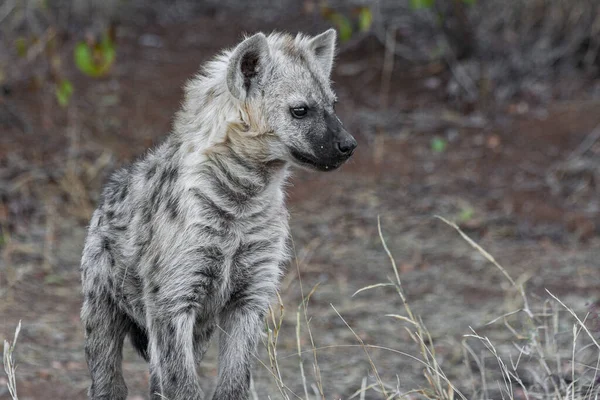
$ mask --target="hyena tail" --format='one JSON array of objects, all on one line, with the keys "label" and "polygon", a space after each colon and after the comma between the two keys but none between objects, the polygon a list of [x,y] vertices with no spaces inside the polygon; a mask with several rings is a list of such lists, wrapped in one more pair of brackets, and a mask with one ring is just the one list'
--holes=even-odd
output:
[{"label": "hyena tail", "polygon": [[146,330],[135,323],[132,323],[130,328],[129,333],[130,340],[133,346],[137,351],[146,361],[149,361],[148,344],[149,346],[148,336]]}]

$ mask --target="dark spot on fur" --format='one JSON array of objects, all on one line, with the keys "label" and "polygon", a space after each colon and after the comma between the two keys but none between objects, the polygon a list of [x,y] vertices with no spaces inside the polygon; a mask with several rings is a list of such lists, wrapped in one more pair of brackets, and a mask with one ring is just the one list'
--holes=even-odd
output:
[{"label": "dark spot on fur", "polygon": [[222,237],[226,235],[226,232],[217,229],[213,227],[201,224],[194,224],[193,227],[199,231],[201,233],[205,234],[209,236],[215,236]]},{"label": "dark spot on fur", "polygon": [[226,221],[230,222],[235,220],[235,216],[231,213],[229,211],[225,210],[218,205],[211,199],[197,188],[190,189],[195,197],[202,201],[204,205],[209,207],[211,212],[217,217]]},{"label": "dark spot on fur", "polygon": [[248,204],[249,200],[253,198],[254,194],[254,190],[235,189],[229,185],[229,182],[226,182],[216,177],[212,177],[211,182],[216,189],[219,195],[223,197],[232,205],[240,210],[244,210]]},{"label": "dark spot on fur", "polygon": [[244,387],[245,387],[249,388],[251,379],[251,372],[249,368],[246,368],[245,378],[244,383]]},{"label": "dark spot on fur", "polygon": [[107,237],[103,237],[102,246],[104,251],[110,252],[111,250],[111,246],[110,241]]},{"label": "dark spot on fur", "polygon": [[196,252],[200,254],[206,258],[214,262],[223,262],[224,260],[224,256],[220,248],[216,246],[209,246],[205,247],[201,247],[196,250]]},{"label": "dark spot on fur", "polygon": [[111,267],[114,267],[116,263],[115,264],[115,259],[113,255],[109,252],[108,255],[109,263]]},{"label": "dark spot on fur", "polygon": [[169,174],[169,169],[165,168],[162,172],[162,173],[159,179],[159,185],[157,186],[161,187],[165,185],[167,181]]},{"label": "dark spot on fur", "polygon": [[151,290],[151,293],[155,295],[158,294],[160,290],[160,286],[158,284],[154,284],[154,285]]},{"label": "dark spot on fur", "polygon": [[242,261],[244,257],[248,256],[250,254],[255,254],[261,252],[267,252],[272,249],[272,245],[270,241],[266,240],[261,240],[259,241],[242,243],[236,250],[233,256],[233,262],[237,263]]},{"label": "dark spot on fur", "polygon": [[177,330],[173,322],[169,322],[167,325],[167,331],[171,338],[175,338],[176,336]]},{"label": "dark spot on fur", "polygon": [[248,293],[250,288],[250,283],[247,279],[243,281],[238,283],[232,292],[228,304],[229,307],[242,308],[246,306],[249,301],[248,297]]},{"label": "dark spot on fur", "polygon": [[176,196],[170,196],[168,200],[166,205],[166,209],[167,209],[171,218],[171,219],[175,219],[178,217],[179,211],[178,206],[179,208],[179,198]]},{"label": "dark spot on fur", "polygon": [[142,222],[147,225],[148,224],[149,224],[152,218],[152,207],[151,203],[146,203],[148,204],[145,204],[142,210]]},{"label": "dark spot on fur", "polygon": [[173,183],[174,182],[178,179],[179,171],[177,167],[175,166],[173,166],[169,171],[169,177],[168,175],[169,182]]},{"label": "dark spot on fur", "polygon": [[[236,176],[231,170],[230,162],[233,160],[238,162],[239,158],[235,157],[231,157],[226,162],[219,157],[212,157],[212,166],[217,170],[217,174],[210,174],[208,177],[215,181],[219,185],[224,186],[225,190],[241,192],[245,197],[254,197],[264,190],[265,185],[258,185],[251,181]],[[246,164],[240,166],[252,175],[255,175],[259,169],[248,165]],[[222,174],[224,179],[216,178]]]},{"label": "dark spot on fur", "polygon": [[178,169],[175,165],[171,165],[164,169],[159,179],[159,182],[158,187],[162,189],[166,184],[172,184],[177,180],[179,173]]},{"label": "dark spot on fur", "polygon": [[127,197],[128,193],[129,190],[128,185],[123,185],[121,189],[120,195],[119,197],[120,201],[122,201]]},{"label": "dark spot on fur", "polygon": [[154,163],[148,170],[145,175],[146,180],[150,180],[155,174],[157,169],[157,163]]},{"label": "dark spot on fur", "polygon": [[194,273],[196,275],[205,279],[201,281],[197,284],[207,290],[209,283],[217,282],[222,279],[222,275],[219,270],[219,269],[212,266],[208,267],[201,268]]},{"label": "dark spot on fur", "polygon": [[153,192],[151,196],[150,202],[152,209],[149,213],[154,212],[154,213],[158,211],[159,203],[159,199],[162,188],[162,187],[159,181],[159,184],[155,187]]}]

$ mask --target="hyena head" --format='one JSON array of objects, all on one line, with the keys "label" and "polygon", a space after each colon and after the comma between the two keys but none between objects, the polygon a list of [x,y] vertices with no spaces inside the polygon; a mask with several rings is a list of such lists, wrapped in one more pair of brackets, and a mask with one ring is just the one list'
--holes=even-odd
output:
[{"label": "hyena head", "polygon": [[233,50],[229,59],[227,74],[227,85],[230,93],[241,102],[250,120],[260,120],[259,124],[268,132],[269,142],[268,148],[269,158],[287,161],[302,167],[325,171],[335,169],[349,159],[357,145],[356,140],[345,129],[335,113],[336,97],[331,87],[330,78],[335,51],[336,31],[331,29],[315,37],[274,34],[266,36],[260,32],[246,39]]}]

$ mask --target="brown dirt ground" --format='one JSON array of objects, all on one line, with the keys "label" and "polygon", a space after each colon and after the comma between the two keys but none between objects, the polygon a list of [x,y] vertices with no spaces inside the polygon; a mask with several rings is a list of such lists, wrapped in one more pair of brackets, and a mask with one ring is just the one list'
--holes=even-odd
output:
[{"label": "brown dirt ground", "polygon": [[[600,102],[585,98],[536,107],[519,102],[502,107],[465,110],[447,105],[443,89],[427,89],[427,80],[445,80],[444,73],[398,64],[394,71],[388,109],[378,107],[383,52],[377,43],[367,41],[340,52],[334,79],[340,102],[337,112],[360,142],[356,156],[339,171],[326,174],[296,172],[289,190],[291,224],[299,268],[292,262],[280,292],[286,312],[278,347],[283,379],[295,393],[303,393],[298,366],[295,331],[296,310],[301,298],[300,281],[305,293],[320,282],[308,308],[317,347],[355,345],[357,341],[330,305],[334,306],[365,342],[414,353],[416,349],[399,322],[384,315],[402,313],[401,302],[389,287],[351,295],[361,287],[387,281],[393,272],[377,235],[377,215],[381,216],[383,231],[398,264],[408,300],[431,331],[442,366],[468,392],[471,377],[462,362],[461,337],[472,327],[511,345],[502,327],[485,327],[484,323],[519,306],[502,275],[434,214],[461,222],[462,227],[501,262],[513,277],[527,279],[529,291],[543,299],[545,287],[579,311],[599,299],[600,213],[596,176],[584,172],[569,173],[561,169],[570,154],[600,122]],[[5,239],[1,243],[0,338],[10,338],[19,319],[23,326],[17,350],[20,399],[83,399],[88,381],[82,348],[78,265],[86,222],[103,179],[112,168],[131,160],[166,134],[181,97],[181,84],[221,47],[233,45],[243,31],[282,29],[318,32],[323,22],[289,20],[261,25],[255,20],[240,20],[238,24],[225,24],[213,14],[166,26],[121,26],[118,42],[120,58],[110,76],[95,82],[73,73],[77,93],[67,112],[54,104],[51,92],[29,90],[25,82],[15,82],[11,95],[0,100],[17,114],[0,113],[0,182],[3,187],[0,220]],[[336,347],[317,352],[327,398],[347,398],[360,387],[363,376],[372,381],[368,361],[359,347]],[[370,352],[383,378],[407,390],[423,385],[421,367],[408,359],[382,350]],[[131,395],[145,397],[148,378],[145,363],[127,346],[124,367]],[[257,364],[254,375],[259,398],[280,398],[269,371]],[[214,381],[216,363],[214,347],[200,369],[209,391]],[[430,142],[435,136],[448,139],[447,151],[433,153]],[[313,382],[312,354],[305,353],[305,368],[309,382]],[[159,48],[141,45],[143,34],[158,40]],[[310,349],[304,323],[302,341],[305,350]],[[20,120],[25,120],[32,130],[24,132]],[[0,400],[9,396],[0,386]],[[587,150],[597,155],[599,147]]]}]

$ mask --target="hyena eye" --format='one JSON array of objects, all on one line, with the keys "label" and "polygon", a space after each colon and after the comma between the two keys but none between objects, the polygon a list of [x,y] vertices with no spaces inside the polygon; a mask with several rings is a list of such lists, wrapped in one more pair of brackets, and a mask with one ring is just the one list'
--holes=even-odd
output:
[{"label": "hyena eye", "polygon": [[298,119],[303,118],[307,115],[308,111],[308,108],[304,106],[300,107],[294,107],[290,108],[290,111],[293,117]]}]

